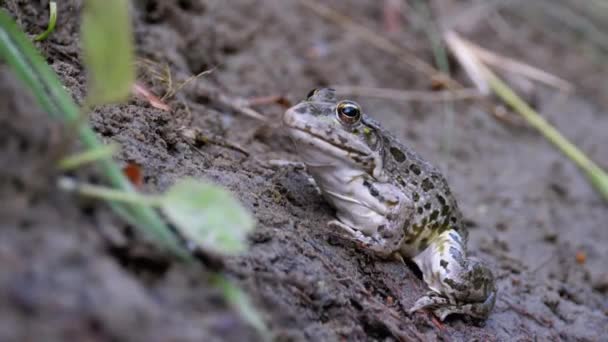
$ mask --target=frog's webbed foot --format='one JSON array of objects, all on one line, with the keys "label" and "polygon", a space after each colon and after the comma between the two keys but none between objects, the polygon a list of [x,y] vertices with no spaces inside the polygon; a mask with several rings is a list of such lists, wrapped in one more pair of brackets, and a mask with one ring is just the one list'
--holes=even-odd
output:
[{"label": "frog's webbed foot", "polygon": [[476,303],[471,303],[461,304],[453,303],[446,297],[442,296],[436,292],[430,291],[425,295],[418,299],[416,302],[408,311],[409,315],[421,310],[427,310],[431,312],[442,321],[444,321],[446,317],[452,314],[459,314],[468,315],[477,318],[486,319],[493,308],[496,297],[496,292],[492,292],[484,302]]},{"label": "frog's webbed foot", "polygon": [[380,235],[380,233],[369,236],[360,231],[353,228],[346,224],[345,224],[338,220],[333,220],[327,223],[336,237],[352,242],[364,249],[372,251],[376,255],[382,258],[388,258],[395,255],[399,248],[403,235],[387,235],[389,234]]},{"label": "frog's webbed foot", "polygon": [[479,261],[473,258],[468,258],[459,234],[452,229],[439,235],[423,252],[416,256],[413,260],[422,271],[424,280],[433,291],[419,299],[409,311],[413,312],[424,309],[430,310],[443,321],[449,314],[465,314],[477,318],[486,319],[492,310],[496,299],[496,289],[492,272]]},{"label": "frog's webbed foot", "polygon": [[341,222],[337,220],[328,221],[328,225],[330,229],[330,234],[334,237],[347,242],[352,242],[363,247],[370,242],[364,237],[362,233]]}]

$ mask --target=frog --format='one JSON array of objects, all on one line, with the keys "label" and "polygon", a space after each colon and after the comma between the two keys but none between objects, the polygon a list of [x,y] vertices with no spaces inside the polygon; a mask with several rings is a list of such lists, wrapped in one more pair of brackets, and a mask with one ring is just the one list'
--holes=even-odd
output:
[{"label": "frog", "polygon": [[310,91],[304,100],[287,109],[281,118],[288,135],[294,143],[296,152],[327,202],[335,209],[336,218],[328,222],[329,232],[334,233],[382,259],[410,260],[418,267],[429,290],[407,310],[408,316],[420,311],[431,312],[443,322],[451,314],[467,315],[483,321],[488,318],[495,304],[497,293],[494,275],[489,267],[479,259],[469,255],[467,249],[468,231],[454,195],[442,173],[411,148],[401,143],[391,132],[384,128],[354,101],[337,98],[336,91],[331,88],[318,88]]}]

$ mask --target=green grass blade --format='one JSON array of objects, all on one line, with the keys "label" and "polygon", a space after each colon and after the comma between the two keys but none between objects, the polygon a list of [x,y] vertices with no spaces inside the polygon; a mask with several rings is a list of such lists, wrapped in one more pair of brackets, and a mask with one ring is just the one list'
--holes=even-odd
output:
[{"label": "green grass blade", "polygon": [[[4,59],[16,74],[32,92],[40,106],[52,116],[69,124],[79,123],[80,111],[55,74],[25,35],[5,10],[0,10],[0,58]],[[109,202],[114,209],[129,222],[136,222],[141,231],[164,247],[182,257],[186,258],[190,255],[181,248],[177,240],[155,211],[144,205],[125,205]],[[116,188],[126,191],[134,191],[130,183],[111,159],[101,159],[99,164],[108,181]],[[97,149],[103,146],[98,140],[95,134],[87,125],[78,124],[78,133],[85,147],[89,149]]]},{"label": "green grass blade", "polygon": [[60,160],[58,164],[58,168],[63,171],[73,170],[82,166],[89,163],[96,162],[102,159],[108,159],[112,157],[118,148],[117,144],[111,144],[105,145],[99,148],[91,149],[85,151],[77,154],[68,156]]},{"label": "green grass blade", "polygon": [[255,328],[262,338],[263,341],[270,341],[272,340],[268,329],[256,308],[252,304],[249,297],[238,287],[231,282],[223,275],[219,274],[215,274],[212,279],[212,282],[215,287],[221,290],[224,296],[231,306],[238,311],[242,318],[254,328]]},{"label": "green grass blade", "polygon": [[93,105],[121,102],[127,99],[135,77],[134,63],[133,38],[128,10],[128,0],[87,0],[84,6],[81,29],[81,35],[84,60],[88,70],[88,86],[87,105]]},{"label": "green grass blade", "polygon": [[573,161],[578,167],[584,171],[590,182],[604,198],[608,202],[608,175],[603,170],[567,139],[524,101],[503,81],[488,69],[484,68],[490,86],[497,95],[506,103],[526,119],[528,123],[538,130],[565,155]]},{"label": "green grass blade", "polygon": [[51,1],[49,4],[49,22],[46,30],[38,35],[33,39],[36,41],[42,41],[46,39],[54,30],[56,25],[57,17],[57,5],[55,1]]}]

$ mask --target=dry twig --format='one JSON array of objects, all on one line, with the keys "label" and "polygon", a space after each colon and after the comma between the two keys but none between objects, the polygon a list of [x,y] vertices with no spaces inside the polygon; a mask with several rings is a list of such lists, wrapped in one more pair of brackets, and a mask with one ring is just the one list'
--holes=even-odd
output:
[{"label": "dry twig", "polygon": [[267,118],[250,107],[250,101],[246,99],[238,97],[231,97],[208,85],[202,86],[201,84],[196,90],[198,94],[209,99],[211,101],[228,108],[238,113],[255,119],[264,122],[268,122]]},{"label": "dry twig", "polygon": [[349,96],[356,96],[371,97],[383,99],[400,101],[437,102],[478,99],[484,97],[478,90],[474,89],[466,88],[449,91],[428,91],[404,90],[385,88],[366,87],[352,86],[332,86],[338,94]]},{"label": "dry twig", "polygon": [[250,153],[242,147],[237,144],[230,142],[220,138],[205,136],[199,129],[182,127],[178,130],[182,137],[192,141],[195,146],[199,145],[207,144],[211,144],[219,146],[233,150],[239,152],[245,156],[245,157],[249,157]]},{"label": "dry twig", "polygon": [[[508,57],[502,56],[462,38],[453,31],[447,31],[444,35],[445,42],[453,49],[454,53],[460,57],[459,60],[464,65],[473,62],[467,54],[468,51],[481,61],[489,65],[514,73],[559,89],[563,91],[569,92],[573,90],[572,84],[567,81],[547,72],[532,66],[513,59]],[[476,85],[480,80],[474,80]],[[478,76],[471,75],[472,79]],[[482,79],[484,75],[480,75]]]}]

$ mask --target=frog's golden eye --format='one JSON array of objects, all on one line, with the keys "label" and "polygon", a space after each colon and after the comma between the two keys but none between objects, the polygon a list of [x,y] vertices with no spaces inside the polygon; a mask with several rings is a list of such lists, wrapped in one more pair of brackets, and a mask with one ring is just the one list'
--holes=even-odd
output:
[{"label": "frog's golden eye", "polygon": [[310,90],[306,96],[307,101],[308,100],[319,90],[316,88],[312,88],[314,89]]},{"label": "frog's golden eye", "polygon": [[349,125],[353,125],[359,122],[361,118],[361,110],[360,106],[356,103],[352,101],[344,100],[337,104],[336,110],[336,114],[339,120],[343,123]]}]

